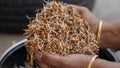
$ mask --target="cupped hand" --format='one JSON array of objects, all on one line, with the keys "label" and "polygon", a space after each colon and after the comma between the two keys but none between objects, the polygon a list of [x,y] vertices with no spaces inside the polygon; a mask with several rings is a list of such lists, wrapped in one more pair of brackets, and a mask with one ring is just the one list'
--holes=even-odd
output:
[{"label": "cupped hand", "polygon": [[38,62],[38,64],[40,67],[41,68],[49,68],[49,66],[52,66],[54,68],[87,68],[88,64],[92,57],[92,56],[77,54],[73,54],[65,56],[63,56],[55,55],[44,52],[37,51],[36,53],[36,57]]},{"label": "cupped hand", "polygon": [[82,16],[89,24],[91,28],[94,32],[96,34],[97,33],[97,29],[99,21],[100,21],[94,14],[89,11],[86,7],[73,5],[69,5],[68,8],[70,6],[76,9],[78,13],[79,12]]}]

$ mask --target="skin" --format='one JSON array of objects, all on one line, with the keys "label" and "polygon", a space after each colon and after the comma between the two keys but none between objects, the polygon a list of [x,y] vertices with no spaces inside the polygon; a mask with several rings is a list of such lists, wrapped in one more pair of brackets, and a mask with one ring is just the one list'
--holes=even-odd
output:
[{"label": "skin", "polygon": [[120,48],[120,42],[119,44],[120,40],[120,21],[104,21],[103,23],[101,36],[101,40],[100,44],[101,48]]},{"label": "skin", "polygon": [[[89,55],[75,54],[68,55],[63,57],[64,56],[55,55],[44,52],[42,52],[38,50],[36,52],[36,56],[38,63],[38,64],[40,67],[41,68],[49,68],[49,66],[52,66],[56,68],[87,68],[88,64],[93,57],[94,56]],[[102,28],[102,30],[101,37],[99,45],[102,48],[120,48],[119,44],[120,46],[119,40],[120,42],[120,21],[103,21]],[[69,6],[71,6],[77,10],[83,17],[85,19],[86,19],[94,33],[97,34],[98,24],[98,23],[100,20],[90,12],[87,8],[79,6],[71,5]],[[93,62],[92,67],[93,68],[120,68],[120,63],[111,62],[109,61],[98,58]]]},{"label": "skin", "polygon": [[[44,52],[37,51],[39,52],[36,53],[37,59],[37,60],[39,63],[37,64],[41,67],[39,68],[49,68],[49,66],[51,66],[55,68],[87,68],[88,64],[92,58],[94,56],[87,55],[77,54],[73,54],[66,56],[62,57],[64,56],[55,55]],[[93,63],[91,68],[120,68],[120,63],[111,62],[109,61],[97,58]]]}]

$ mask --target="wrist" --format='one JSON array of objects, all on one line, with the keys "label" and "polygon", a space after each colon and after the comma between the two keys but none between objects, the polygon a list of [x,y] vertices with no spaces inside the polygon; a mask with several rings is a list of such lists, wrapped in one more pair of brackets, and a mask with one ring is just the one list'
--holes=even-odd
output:
[{"label": "wrist", "polygon": [[102,64],[101,59],[97,58],[93,63],[92,67],[90,68],[100,68],[100,67]]},{"label": "wrist", "polygon": [[89,63],[93,57],[92,55],[82,55],[82,59],[81,57],[82,61],[83,64],[82,65],[82,68],[87,68]]},{"label": "wrist", "polygon": [[109,61],[102,59],[97,58],[94,62],[91,68],[120,68],[120,64],[116,62],[117,63]]},{"label": "wrist", "polygon": [[95,35],[97,35],[98,25],[100,20],[98,20],[98,21],[91,25],[90,25],[92,30]]},{"label": "wrist", "polygon": [[118,21],[104,21],[102,29],[101,40],[100,47],[103,48],[118,48],[120,44],[119,42],[120,40],[120,27],[119,29],[120,25]]},{"label": "wrist", "polygon": [[109,23],[105,21],[104,21],[101,28],[102,28],[101,33],[101,37],[99,45],[101,48],[106,48],[105,44],[106,45],[105,43],[108,41],[105,41],[106,37],[109,36],[109,31],[110,33],[109,29],[109,25],[107,25],[111,23]]}]

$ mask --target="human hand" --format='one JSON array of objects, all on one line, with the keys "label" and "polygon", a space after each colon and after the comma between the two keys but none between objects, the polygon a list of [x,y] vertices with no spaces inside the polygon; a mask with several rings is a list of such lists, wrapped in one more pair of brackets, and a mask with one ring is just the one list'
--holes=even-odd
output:
[{"label": "human hand", "polygon": [[100,20],[98,18],[85,7],[73,5],[69,5],[68,8],[70,6],[76,9],[77,11],[78,12],[82,15],[84,19],[88,22],[91,28],[96,35],[97,31],[98,23]]},{"label": "human hand", "polygon": [[49,68],[49,66],[51,66],[55,68],[87,68],[87,66],[92,57],[92,56],[85,55],[79,54],[73,54],[65,56],[54,55],[44,52],[37,51],[36,53],[36,57],[38,62],[38,64],[40,67],[41,68]]}]

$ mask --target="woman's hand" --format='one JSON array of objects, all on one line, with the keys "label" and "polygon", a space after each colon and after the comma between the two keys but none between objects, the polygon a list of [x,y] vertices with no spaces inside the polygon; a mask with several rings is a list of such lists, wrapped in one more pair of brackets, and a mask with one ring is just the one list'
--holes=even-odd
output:
[{"label": "woman's hand", "polygon": [[[38,62],[38,64],[40,67],[41,68],[50,68],[51,65],[52,67],[53,68],[87,68],[88,65],[90,61],[93,57],[94,56],[77,54],[72,54],[67,56],[63,56],[55,55],[44,52],[37,51],[36,53],[36,57]],[[118,63],[112,62],[97,58],[93,63],[91,68],[120,68],[120,63]]]},{"label": "woman's hand", "polygon": [[87,68],[89,62],[92,58],[92,56],[84,55],[77,54],[73,54],[63,57],[64,56],[54,55],[47,53],[38,51],[36,52],[36,56],[38,63],[38,64],[40,67],[41,68],[49,68],[49,66],[51,66],[57,68]]},{"label": "woman's hand", "polygon": [[98,24],[100,20],[95,16],[85,7],[73,5],[68,5],[71,6],[77,10],[77,13],[78,11],[89,24],[91,28],[94,32],[96,35],[97,32]]},{"label": "woman's hand", "polygon": [[[114,21],[103,21],[101,35],[101,39],[99,45],[101,48],[120,48],[120,42],[119,44],[120,38],[120,20],[116,21],[118,20]],[[87,8],[79,6],[73,5],[69,5],[71,6],[77,10],[89,24],[91,28],[92,31],[93,29],[94,33],[95,34],[97,35],[98,24],[100,20],[91,13]]]}]

